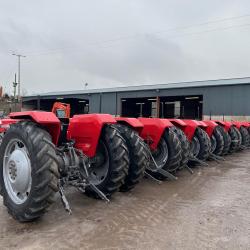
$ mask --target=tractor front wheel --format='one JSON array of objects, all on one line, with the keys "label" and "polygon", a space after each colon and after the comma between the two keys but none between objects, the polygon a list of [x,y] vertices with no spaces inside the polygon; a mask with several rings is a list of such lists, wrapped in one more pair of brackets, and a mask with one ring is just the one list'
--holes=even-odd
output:
[{"label": "tractor front wheel", "polygon": [[51,136],[44,130],[31,122],[20,122],[10,126],[3,138],[0,150],[0,174],[1,192],[4,204],[7,208],[9,213],[17,220],[21,222],[32,221],[42,216],[54,200],[54,196],[58,189],[58,177],[59,179],[58,167],[56,159],[56,152],[51,141]]},{"label": "tractor front wheel", "polygon": [[[101,136],[96,152],[96,156],[91,160],[92,162],[89,169],[89,181],[93,184],[102,192],[109,198],[114,192],[118,191],[124,182],[126,177],[128,173],[129,165],[129,155],[127,146],[125,141],[117,128],[113,125],[108,124],[103,128]],[[86,195],[96,198],[100,198],[98,194],[89,186],[87,186],[85,191]]]}]

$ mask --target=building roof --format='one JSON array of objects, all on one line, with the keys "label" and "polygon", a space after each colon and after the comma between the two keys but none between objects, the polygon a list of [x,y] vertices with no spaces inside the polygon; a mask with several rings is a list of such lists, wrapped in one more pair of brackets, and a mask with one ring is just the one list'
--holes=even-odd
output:
[{"label": "building roof", "polygon": [[223,79],[211,80],[201,81],[183,82],[169,83],[165,84],[143,85],[134,86],[122,87],[110,88],[94,89],[80,90],[66,91],[50,92],[32,95],[24,97],[24,99],[27,98],[41,96],[41,97],[58,96],[72,95],[87,94],[115,92],[123,92],[138,91],[145,90],[168,89],[186,88],[205,87],[224,86],[237,85],[241,85],[250,84],[250,77],[245,77],[243,78],[237,78]]}]

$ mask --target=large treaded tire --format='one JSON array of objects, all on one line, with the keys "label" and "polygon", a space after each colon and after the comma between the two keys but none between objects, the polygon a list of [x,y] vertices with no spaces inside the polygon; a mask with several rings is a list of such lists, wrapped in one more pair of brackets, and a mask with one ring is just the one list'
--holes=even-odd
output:
[{"label": "large treaded tire", "polygon": [[134,188],[142,179],[144,175],[146,168],[148,168],[150,160],[149,156],[145,147],[146,147],[143,140],[142,139],[138,134],[138,133],[129,127],[125,125],[120,124],[116,124],[117,129],[118,129],[125,140],[129,151],[129,155],[130,163],[129,167],[128,174],[125,179],[124,183],[120,188],[120,192],[125,192],[130,190]]},{"label": "large treaded tire", "polygon": [[216,126],[213,132],[213,136],[215,137],[216,141],[216,146],[213,152],[212,153],[216,155],[221,156],[223,152],[224,146],[224,141],[222,133],[219,127],[218,125],[217,128]]},{"label": "large treaded tire", "polygon": [[181,155],[180,168],[184,166],[188,163],[190,156],[190,145],[188,139],[184,133],[180,128],[174,126],[174,127],[171,128],[173,131],[177,136],[181,144]]},{"label": "large treaded tire", "polygon": [[[0,182],[2,186],[2,192],[4,205],[7,207],[9,214],[18,221],[23,222],[32,221],[40,217],[45,213],[47,209],[54,201],[54,197],[58,190],[58,180],[59,178],[58,167],[55,148],[51,141],[51,136],[43,129],[36,124],[31,122],[20,122],[10,126],[3,139],[0,149]],[[16,204],[10,197],[4,184],[3,173],[3,159],[8,142],[13,139],[17,139],[22,142],[25,146],[27,148],[31,164],[31,174],[32,182],[30,191],[26,201],[21,204]]]},{"label": "large treaded tire", "polygon": [[242,136],[238,128],[235,127],[235,129],[237,136],[238,140],[237,147],[236,151],[239,151],[243,149],[241,146],[242,146]]},{"label": "large treaded tire", "polygon": [[182,157],[181,152],[182,154],[181,147],[181,143],[176,134],[170,129],[166,129],[164,134],[163,137],[164,139],[167,144],[169,151],[169,156],[167,161],[164,167],[162,168],[170,172],[177,170],[180,166],[180,164]]},{"label": "large treaded tire", "polygon": [[[177,170],[180,166],[180,163],[182,158],[181,153],[182,153],[181,148],[181,144],[177,136],[171,129],[167,128],[164,133],[162,137],[162,139],[167,147],[168,155],[168,156],[167,160],[162,168],[164,170],[165,170],[169,172],[173,172]],[[160,180],[165,180],[168,178],[157,172],[150,172],[154,177]]]},{"label": "large treaded tire", "polygon": [[[200,145],[200,149],[199,152],[196,157],[201,161],[206,161],[209,157],[211,148],[211,144],[210,139],[208,135],[204,130],[199,127],[197,127],[197,128],[194,135],[198,140]],[[190,164],[192,165],[196,165],[198,164],[194,161],[190,160]]]},{"label": "large treaded tire", "polygon": [[225,131],[223,127],[219,125],[217,128],[219,129],[223,137],[224,145],[222,153],[222,156],[227,155],[229,152],[231,142],[231,138],[228,133],[228,132]]},{"label": "large treaded tire", "polygon": [[[106,176],[100,184],[96,185],[98,189],[102,191],[108,198],[114,193],[118,191],[123,184],[128,173],[129,165],[129,154],[127,146],[125,141],[118,129],[114,125],[108,124],[103,128],[101,135],[100,141],[102,141],[106,148],[108,152],[109,161],[109,165],[108,172]],[[99,195],[90,187],[88,185],[85,190],[85,195],[99,199],[100,199]]]},{"label": "large treaded tire", "polygon": [[240,127],[240,131],[242,138],[242,145],[246,147],[249,147],[250,143],[250,136],[248,132],[247,128],[246,128],[242,126]]},{"label": "large treaded tire", "polygon": [[230,150],[229,148],[229,153],[235,153],[233,152],[237,151],[238,147],[238,137],[237,132],[234,126],[231,126],[228,132],[231,139]]}]

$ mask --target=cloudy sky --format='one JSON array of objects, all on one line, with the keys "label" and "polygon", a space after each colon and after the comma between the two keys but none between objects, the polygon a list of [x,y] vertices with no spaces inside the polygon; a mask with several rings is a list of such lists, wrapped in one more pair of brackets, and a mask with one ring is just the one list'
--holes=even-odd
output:
[{"label": "cloudy sky", "polygon": [[21,75],[22,87],[30,94],[61,90],[71,90],[84,89],[84,83],[88,82],[88,89],[96,88],[163,83],[196,80],[250,76],[250,0],[156,0],[74,0],[70,1],[62,0],[0,0],[0,83],[7,92],[12,91],[12,84],[17,67],[17,58],[11,55],[12,51],[28,56],[22,59],[21,68]]}]

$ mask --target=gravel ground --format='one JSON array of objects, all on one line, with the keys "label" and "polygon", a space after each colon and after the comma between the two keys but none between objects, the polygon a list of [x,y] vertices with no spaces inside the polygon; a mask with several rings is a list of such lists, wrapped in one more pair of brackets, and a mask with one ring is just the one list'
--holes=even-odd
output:
[{"label": "gravel ground", "polygon": [[114,196],[111,203],[107,204],[101,201],[88,198],[73,189],[66,191],[74,214],[69,216],[64,210],[59,200],[51,207],[49,212],[41,219],[33,223],[22,224],[15,221],[9,216],[0,197],[0,249],[129,249],[218,249],[250,249],[250,151],[246,151],[226,157],[226,162],[210,162],[208,167],[196,168],[192,176],[185,170],[178,173],[179,180],[165,182],[160,185],[150,180],[146,179],[133,191],[129,193],[119,193]]}]

